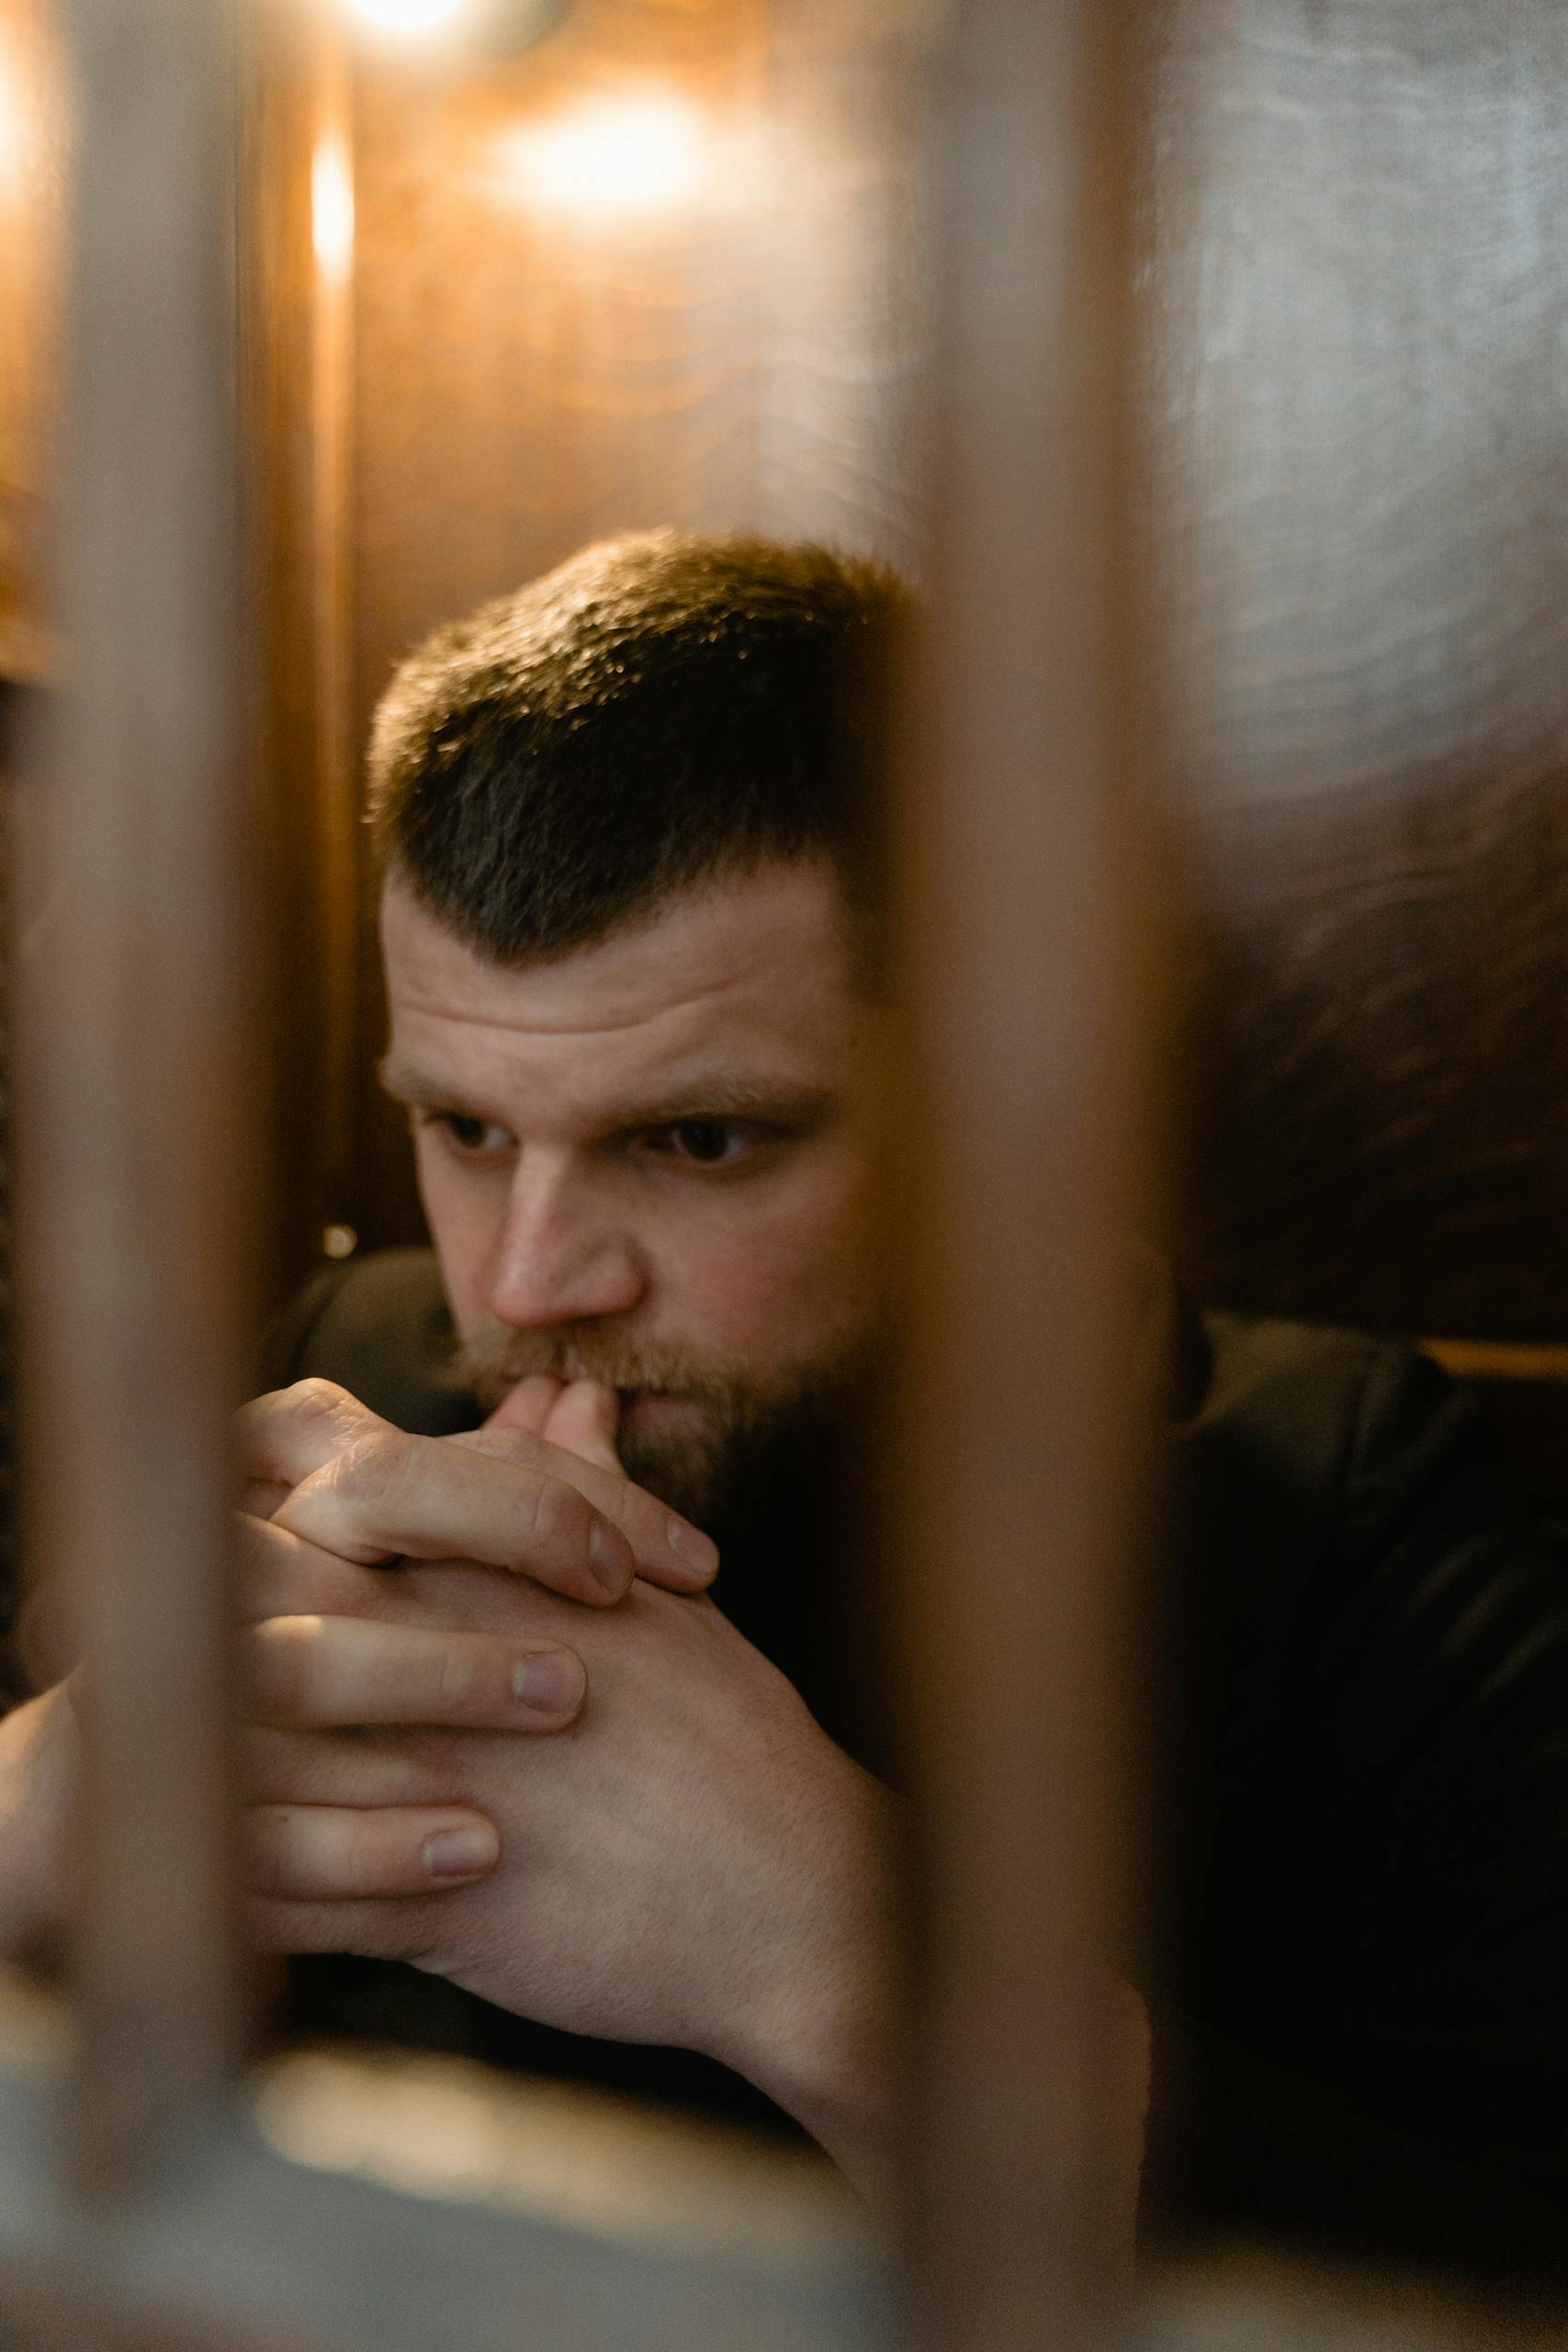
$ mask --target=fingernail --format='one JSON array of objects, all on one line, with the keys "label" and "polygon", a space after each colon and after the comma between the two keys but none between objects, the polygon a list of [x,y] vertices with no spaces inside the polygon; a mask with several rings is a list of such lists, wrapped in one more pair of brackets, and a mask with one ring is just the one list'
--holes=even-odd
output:
[{"label": "fingernail", "polygon": [[427,1873],[434,1878],[454,1879],[481,1876],[492,1869],[500,1857],[500,1839],[492,1825],[476,1824],[434,1834],[424,1844],[422,1859]]},{"label": "fingernail", "polygon": [[574,1707],[582,1691],[581,1671],[570,1657],[558,1651],[542,1651],[522,1657],[514,1667],[512,1679],[513,1692],[527,1707],[556,1715]]},{"label": "fingernail", "polygon": [[682,1564],[694,1572],[707,1577],[716,1569],[719,1555],[716,1545],[705,1534],[681,1518],[671,1517],[667,1527],[671,1551]]},{"label": "fingernail", "polygon": [[590,1537],[589,1549],[590,1566],[604,1590],[618,1596],[626,1589],[635,1571],[635,1557],[629,1545],[620,1532],[606,1521],[600,1519],[594,1522]]}]

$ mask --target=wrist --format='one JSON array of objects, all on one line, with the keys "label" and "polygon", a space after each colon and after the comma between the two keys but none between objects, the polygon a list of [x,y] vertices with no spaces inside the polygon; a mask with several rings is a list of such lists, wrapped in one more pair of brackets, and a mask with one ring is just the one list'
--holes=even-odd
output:
[{"label": "wrist", "polygon": [[816,1816],[810,1844],[767,1938],[766,1962],[751,1984],[730,2062],[807,2130],[866,2196],[879,2199],[884,2182],[896,2071],[893,1853],[897,1809],[890,1794],[834,1749],[835,1784],[827,1821]]}]

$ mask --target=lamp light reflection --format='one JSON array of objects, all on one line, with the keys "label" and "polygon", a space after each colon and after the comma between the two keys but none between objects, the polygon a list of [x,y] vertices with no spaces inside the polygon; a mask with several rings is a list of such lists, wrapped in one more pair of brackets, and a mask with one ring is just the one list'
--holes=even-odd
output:
[{"label": "lamp light reflection", "polygon": [[592,100],[537,127],[511,133],[502,142],[501,164],[505,181],[523,198],[546,208],[586,217],[614,217],[664,209],[695,201],[709,185],[714,157],[708,129],[697,108],[669,93],[646,91]]},{"label": "lamp light reflection", "polygon": [[351,0],[351,6],[360,17],[383,28],[400,32],[418,32],[442,25],[459,14],[464,0]]},{"label": "lamp light reflection", "polygon": [[16,174],[19,163],[21,145],[21,129],[18,105],[4,47],[0,44],[0,183]]},{"label": "lamp light reflection", "polygon": [[347,157],[340,141],[325,140],[314,152],[311,172],[312,240],[317,261],[324,276],[335,285],[346,282],[352,267],[355,234],[355,195]]}]

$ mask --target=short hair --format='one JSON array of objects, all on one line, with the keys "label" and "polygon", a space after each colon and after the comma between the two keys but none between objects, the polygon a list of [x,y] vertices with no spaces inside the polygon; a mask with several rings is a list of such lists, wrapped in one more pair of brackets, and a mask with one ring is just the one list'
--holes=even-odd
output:
[{"label": "short hair", "polygon": [[831,860],[857,912],[880,901],[882,776],[890,670],[910,602],[891,571],[822,548],[656,531],[597,542],[528,586],[436,631],[399,667],[375,715],[369,756],[371,823],[382,854],[428,909],[479,951],[503,964],[547,958],[592,942],[682,888],[774,858]]}]

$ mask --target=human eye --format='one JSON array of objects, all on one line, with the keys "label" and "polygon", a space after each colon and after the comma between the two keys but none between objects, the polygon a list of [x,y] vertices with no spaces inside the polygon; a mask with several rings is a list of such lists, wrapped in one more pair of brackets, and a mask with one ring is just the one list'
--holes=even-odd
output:
[{"label": "human eye", "polygon": [[751,1159],[770,1142],[776,1140],[775,1133],[761,1123],[700,1115],[669,1122],[644,1132],[644,1148],[655,1157],[678,1166],[716,1171],[736,1167]]},{"label": "human eye", "polygon": [[514,1140],[508,1131],[497,1125],[455,1110],[423,1111],[417,1114],[420,1127],[437,1131],[447,1145],[457,1156],[467,1159],[489,1159],[512,1151]]}]

